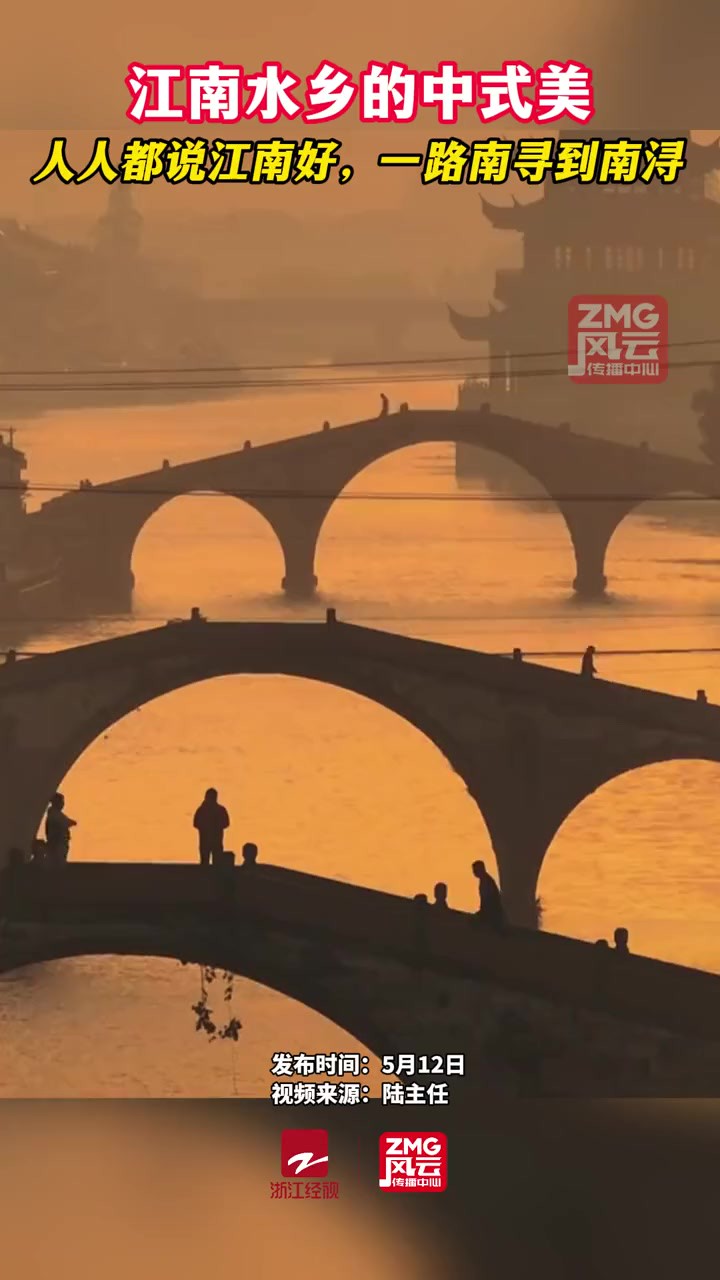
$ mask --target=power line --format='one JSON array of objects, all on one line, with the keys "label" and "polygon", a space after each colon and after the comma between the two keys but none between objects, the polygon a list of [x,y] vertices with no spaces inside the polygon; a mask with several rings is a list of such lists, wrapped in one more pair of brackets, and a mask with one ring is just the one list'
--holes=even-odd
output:
[{"label": "power line", "polygon": [[[252,499],[293,499],[335,501],[404,501],[479,503],[509,502],[514,503],[542,503],[555,506],[560,502],[623,502],[663,504],[670,502],[692,503],[718,501],[720,492],[694,495],[620,492],[610,493],[568,493],[552,494],[545,492],[539,494],[508,492],[438,492],[366,491],[349,492],[345,490],[335,493],[331,491],[250,489],[197,490],[118,487],[112,480],[83,489],[72,485],[43,482],[28,483],[27,496],[43,492],[107,496],[215,498],[234,498],[252,503]],[[19,486],[15,484],[0,484],[0,491],[17,491]],[[678,463],[687,464],[694,460],[678,458]],[[197,465],[193,462],[179,465]]]},{"label": "power line", "polygon": [[[603,650],[596,646],[594,655],[598,658],[656,656],[715,655],[720,654],[720,646],[709,647],[645,648],[611,649]],[[522,649],[523,659],[550,658],[569,660],[582,657],[585,650],[544,650],[536,651]],[[46,656],[57,651],[35,650],[14,650],[0,650],[0,653],[14,652],[19,655],[30,656]],[[512,651],[477,650],[479,655],[512,659]],[[231,619],[230,622],[245,623],[251,620],[246,619],[238,620]],[[117,639],[126,638],[116,636],[108,639]],[[72,650],[62,650],[58,652],[68,652]],[[268,622],[267,618],[258,621]],[[681,667],[677,673],[683,672]],[[321,625],[318,619],[316,625]]]},{"label": "power line", "polygon": [[[477,361],[487,362],[505,360],[508,356],[512,360],[560,357],[567,355],[566,349],[548,351],[457,356],[438,356],[334,362],[330,365],[320,366],[316,363],[244,365],[207,366],[143,367],[126,367],[115,370],[91,369],[44,369],[0,370],[0,377],[93,376],[100,374],[107,376],[228,373],[316,371],[320,367],[330,370],[335,369],[430,366],[439,364],[462,365]],[[720,337],[662,343],[655,344],[655,349],[661,350],[714,345],[720,345]]]},{"label": "power line", "polygon": [[[257,380],[253,379],[197,382],[187,381],[147,381],[140,383],[86,383],[34,384],[0,383],[0,393],[36,393],[110,391],[125,393],[143,391],[194,390],[248,390],[269,389],[290,390],[308,387],[330,389],[337,387],[375,386],[396,383],[409,385],[449,381],[447,370],[434,373],[360,377]],[[489,381],[503,381],[532,378],[568,376],[568,364],[560,368],[529,370],[514,370],[510,376],[506,371],[489,371],[483,376]],[[667,362],[668,370],[686,368],[708,368],[720,366],[720,359]]]}]

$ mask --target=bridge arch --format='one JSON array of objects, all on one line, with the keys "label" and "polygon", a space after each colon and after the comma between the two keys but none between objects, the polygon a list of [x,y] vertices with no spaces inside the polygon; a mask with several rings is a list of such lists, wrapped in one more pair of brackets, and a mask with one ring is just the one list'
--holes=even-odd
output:
[{"label": "bridge arch", "polygon": [[261,485],[256,496],[242,480],[231,488],[232,476],[227,477],[227,487],[216,483],[217,473],[208,485],[195,475],[178,480],[169,472],[170,479],[145,478],[143,486],[116,491],[100,488],[69,496],[74,500],[82,496],[82,506],[74,505],[67,529],[59,517],[59,533],[49,529],[50,545],[56,553],[58,541],[62,547],[62,569],[64,585],[70,596],[86,603],[130,609],[135,585],[132,563],[135,546],[145,526],[157,513],[177,499],[190,497],[199,493],[234,499],[248,506],[266,521],[278,542],[284,565],[281,587],[289,597],[307,598],[313,595],[317,582],[307,565],[307,518],[315,519],[315,502],[299,503],[305,510],[299,512],[291,494],[277,496],[267,489],[270,480]]},{"label": "bridge arch", "polygon": [[268,582],[279,580],[283,572],[282,544],[265,512],[244,498],[221,490],[201,489],[171,495],[160,501],[134,532],[129,554],[135,606],[150,599],[156,616],[158,607],[166,607],[165,617],[180,607],[177,584],[194,593],[192,599],[183,596],[183,613],[193,604],[224,614],[227,603],[236,597],[240,588],[255,596],[268,595]]},{"label": "bridge arch", "polygon": [[[286,998],[327,1019],[377,1057],[397,1050],[389,1025],[383,1017],[383,1002],[378,1000],[371,967],[359,955],[339,966],[333,946],[301,941],[243,923],[244,938],[224,933],[222,927],[198,927],[188,920],[181,926],[108,921],[102,924],[80,923],[55,929],[45,926],[39,935],[20,950],[5,949],[0,956],[0,973],[11,973],[30,966],[83,957],[133,957],[176,961],[184,965],[207,966],[228,972]],[[347,977],[356,979],[349,994]]]},{"label": "bridge arch", "polygon": [[100,561],[105,579],[131,590],[136,586],[132,565],[137,543],[146,527],[154,517],[178,500],[194,498],[202,493],[210,501],[222,498],[243,504],[262,518],[274,534],[284,559],[286,575],[292,558],[292,549],[284,538],[271,502],[245,493],[239,494],[220,487],[207,489],[189,483],[187,487],[167,493],[157,492],[149,494],[123,494],[113,509],[119,517],[114,523],[112,539]]},{"label": "bridge arch", "polygon": [[[33,836],[39,827],[48,795],[69,787],[68,774],[80,762],[84,753],[115,725],[124,720],[133,720],[131,713],[180,690],[197,687],[230,675],[278,675],[352,694],[369,706],[379,707],[412,728],[429,744],[436,759],[416,753],[412,758],[404,780],[400,804],[410,805],[413,777],[421,787],[425,779],[438,778],[438,792],[449,797],[450,811],[470,834],[479,857],[485,857],[491,867],[494,860],[489,829],[483,809],[482,781],[471,789],[466,779],[473,775],[470,762],[449,729],[416,699],[397,688],[398,680],[354,659],[351,652],[323,673],[315,669],[323,663],[273,659],[272,651],[266,657],[256,648],[253,660],[244,661],[242,651],[201,674],[191,656],[184,672],[174,665],[168,670],[159,662],[154,673],[146,666],[142,690],[120,678],[120,688],[87,713],[71,717],[61,745],[52,751],[38,787],[33,776]],[[442,878],[449,862],[446,855],[437,868],[420,868],[408,877],[408,858],[390,859],[399,868],[376,884],[375,872],[366,883],[394,892],[411,893],[420,890],[431,894],[433,881]],[[467,875],[460,839],[455,841],[463,870],[461,884],[467,892],[467,906],[474,906],[477,887]],[[351,788],[350,804],[357,793],[359,806],[369,784],[372,788],[371,766]],[[257,838],[262,856],[272,843],[269,837],[250,831],[241,840]],[[174,634],[194,624],[178,624],[167,630]],[[451,904],[460,906],[457,893],[451,883]],[[275,831],[275,843],[284,839],[282,823]],[[266,768],[273,769],[273,756],[265,756]],[[435,838],[442,839],[443,827],[439,823]],[[348,704],[345,715],[353,717],[353,706]],[[223,624],[196,624],[214,629]],[[242,688],[238,680],[237,698],[242,699]],[[443,766],[449,772],[446,780],[441,773]],[[258,700],[264,702],[265,696],[261,690]],[[231,813],[239,807],[230,803]],[[488,797],[491,789],[489,778],[487,784]],[[135,743],[133,751],[143,750]],[[230,783],[223,788],[227,796]],[[349,756],[349,769],[354,758]],[[234,822],[233,831],[241,824]],[[477,836],[473,829],[477,821]]]},{"label": "bridge arch", "polygon": [[[720,951],[715,883],[714,835],[719,819],[720,752],[660,748],[642,753],[623,767],[606,769],[569,810],[550,841],[539,878],[545,925],[551,930],[593,940],[600,937],[611,938],[617,926],[629,927],[631,948],[639,952],[677,963],[720,971]],[[652,920],[669,919],[670,938],[666,938]],[[678,895],[685,911],[677,911]]]},{"label": "bridge arch", "polygon": [[[409,493],[409,500],[395,502],[399,511],[397,530],[412,528],[411,520],[403,520],[403,505],[414,509],[423,505],[423,494],[427,494],[425,512],[433,503],[437,513],[451,507],[469,517],[463,526],[469,536],[480,526],[482,503],[458,491],[451,461],[442,475],[424,466],[415,471],[409,488],[403,475],[392,485],[392,473],[381,468],[383,463],[391,464],[404,455],[463,442],[464,436],[482,450],[505,459],[523,477],[518,486],[518,501],[541,501],[554,521],[559,516],[558,540],[571,557],[574,544],[566,538],[570,530],[565,512],[552,493],[541,466],[534,467],[518,460],[511,450],[488,447],[472,439],[473,433],[467,430],[433,430],[430,423],[422,438],[407,440],[402,438],[379,441],[374,451],[367,450],[360,459],[355,455],[355,466],[343,475],[340,487],[328,503],[316,530],[314,548],[305,556],[317,569],[320,582],[324,585],[328,572],[326,566],[331,554],[330,540],[334,535],[332,528],[339,519],[338,509],[345,499],[353,499],[353,492],[372,490],[372,500],[344,503],[348,508],[369,507],[372,511],[367,520],[368,539],[363,532],[363,547],[376,536],[379,549],[388,536],[386,506],[400,490]],[[349,587],[343,576],[332,582],[332,589],[342,594]],[[572,576],[572,559],[560,571]],[[369,479],[376,467],[379,484]],[[389,420],[393,423],[402,422],[403,414]],[[488,505],[493,505],[493,493],[488,495]],[[429,479],[426,485],[421,479],[426,473]]]},{"label": "bridge arch", "polygon": [[[559,427],[515,419],[491,412],[489,407],[476,411],[404,411],[362,424],[362,435],[353,441],[353,448],[340,451],[329,471],[333,478],[332,491],[336,497],[369,465],[409,445],[449,442],[465,444],[499,456],[519,467],[541,488],[562,516],[571,539],[576,571],[572,586],[579,598],[601,598],[606,591],[605,558],[608,545],[621,521],[642,501],[659,499],[676,489],[672,474],[683,480],[683,492],[714,483],[713,475],[698,477],[698,467],[706,473],[704,465],[658,455],[645,448],[618,445],[574,432],[567,424]],[[326,513],[318,522],[316,541]]]},{"label": "bridge arch", "polygon": [[[703,534],[700,522],[679,520],[676,525],[671,524],[672,517],[669,511],[661,511],[662,504],[672,502],[681,518],[684,504],[702,502],[707,509],[709,498],[713,500],[712,509],[718,512],[715,503],[718,499],[718,493],[709,493],[698,488],[658,488],[657,492],[639,496],[632,502],[627,511],[610,530],[603,554],[603,564],[610,563],[620,554],[620,546],[630,521],[626,517],[635,517],[637,521],[644,521],[646,526],[640,535],[650,548],[651,544],[658,544],[661,536],[670,536],[673,532],[687,536]],[[665,527],[660,531],[653,528],[652,522],[663,520]],[[641,555],[638,560],[644,567],[647,563],[647,556]],[[717,523],[712,531],[713,539],[717,534]],[[644,575],[642,585],[646,585],[647,580]],[[640,533],[638,525],[635,529]]]}]

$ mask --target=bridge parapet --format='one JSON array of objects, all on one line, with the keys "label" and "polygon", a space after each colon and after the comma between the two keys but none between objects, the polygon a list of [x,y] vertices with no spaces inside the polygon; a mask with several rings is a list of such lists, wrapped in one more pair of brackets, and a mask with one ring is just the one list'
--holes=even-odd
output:
[{"label": "bridge parapet", "polygon": [[[228,493],[245,501],[267,520],[281,546],[285,562],[284,588],[289,595],[310,599],[317,585],[314,567],[317,544],[329,510],[346,486],[371,464],[400,449],[426,443],[464,443],[499,453],[525,470],[557,506],[568,527],[576,559],[575,591],[584,596],[602,595],[606,586],[604,563],[608,545],[621,520],[641,502],[684,491],[720,497],[720,470],[707,464],[491,412],[405,409],[399,412],[289,438],[194,461],[183,462],[76,491],[48,501],[31,517],[33,534],[60,550],[67,587],[80,596],[113,589],[124,601],[132,585],[132,548],[145,522],[170,498],[188,492]],[[112,519],[106,519],[112,501]]]},{"label": "bridge parapet", "polygon": [[720,708],[525,663],[338,623],[211,623],[199,619],[0,666],[3,731],[0,747],[0,859],[13,847],[29,852],[46,804],[82,751],[121,718],[153,699],[199,681],[232,674],[277,674],[321,681],[377,702],[415,726],[436,747],[477,805],[491,840],[510,918],[529,927],[536,917],[537,882],[546,852],[565,819],[587,796],[614,777],[641,766],[676,759],[720,760]]},{"label": "bridge parapet", "polygon": [[384,892],[264,864],[228,873],[181,865],[85,863],[52,868],[30,866],[12,869],[11,901],[6,900],[6,911],[11,921],[72,925],[73,921],[150,920],[220,912],[242,929],[245,920],[338,944],[360,946],[377,955],[416,962],[421,954],[423,967],[437,973],[451,973],[459,977],[500,983],[506,988],[677,1033],[720,1042],[720,977],[633,955],[626,957],[570,938],[518,929],[499,936],[467,914],[451,910],[443,911]]}]

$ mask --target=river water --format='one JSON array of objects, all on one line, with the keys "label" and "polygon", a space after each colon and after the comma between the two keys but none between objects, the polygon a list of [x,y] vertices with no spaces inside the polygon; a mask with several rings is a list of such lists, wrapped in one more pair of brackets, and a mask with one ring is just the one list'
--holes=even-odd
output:
[{"label": "river water", "polygon": [[[602,650],[720,647],[720,553],[711,525],[694,532],[646,513],[628,518],[611,544],[607,568],[615,598],[609,605],[578,606],[568,599],[574,564],[560,515],[532,504],[498,502],[480,489],[476,501],[457,501],[451,449],[439,444],[403,451],[367,469],[332,509],[322,536],[317,563],[322,599],[306,606],[289,606],[280,596],[281,554],[262,518],[232,497],[190,496],[174,499],[149,522],[138,540],[133,563],[137,584],[134,616],[79,625],[57,620],[25,647],[52,649],[155,625],[199,605],[211,619],[318,618],[331,603],[341,618],[458,645],[493,651],[581,650],[594,642],[601,676],[692,697],[699,686],[720,702],[720,655],[603,656]],[[474,907],[476,886],[468,867],[477,856],[493,861],[481,816],[436,748],[412,727],[381,707],[339,690],[296,679],[237,676],[183,689],[133,713],[90,748],[64,781],[68,812],[78,820],[73,859],[176,860],[196,857],[190,816],[207,786],[216,785],[232,819],[232,848],[254,839],[268,860],[407,895],[447,881],[451,906]],[[220,1096],[267,1093],[269,1056],[279,1050],[315,1052],[350,1049],[354,1042],[318,1015],[264,988],[237,980],[233,1008],[244,1024],[238,1045],[210,1043],[193,1029],[198,972],[167,961],[94,957],[35,967],[0,979],[0,1096],[71,1097]],[[657,765],[614,780],[571,815],[548,853],[540,884],[547,929],[594,940],[625,924],[636,951],[720,972],[720,873],[715,843],[720,811],[720,767],[699,761]],[[95,482],[236,448],[248,437],[258,443],[371,416],[378,404],[376,387],[324,387],[246,394],[236,401],[154,408],[56,412],[23,427],[17,443],[29,453],[31,482],[63,485],[88,477]],[[455,385],[427,383],[392,387],[393,398],[428,408],[454,405]],[[546,659],[558,666],[575,666],[577,660]]]}]

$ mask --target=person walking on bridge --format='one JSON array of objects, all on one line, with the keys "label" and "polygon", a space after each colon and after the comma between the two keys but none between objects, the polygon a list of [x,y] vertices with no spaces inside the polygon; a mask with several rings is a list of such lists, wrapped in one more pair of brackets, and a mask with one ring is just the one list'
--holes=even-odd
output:
[{"label": "person walking on bridge", "polygon": [[193,822],[194,828],[198,831],[200,864],[204,866],[220,864],[224,846],[224,833],[230,824],[228,812],[218,801],[218,794],[216,788],[211,788],[206,791],[205,798],[194,814]]},{"label": "person walking on bridge", "polygon": [[500,889],[492,876],[487,870],[483,861],[477,861],[472,864],[473,873],[479,881],[480,906],[479,915],[480,922],[500,932],[505,928],[506,920]]},{"label": "person walking on bridge", "polygon": [[380,396],[381,403],[380,416],[387,416],[389,412],[389,400],[387,396],[382,392]]},{"label": "person walking on bridge", "polygon": [[596,669],[594,661],[595,650],[595,646],[591,645],[585,651],[582,658],[580,672],[583,677],[588,678],[594,677],[596,673]]},{"label": "person walking on bridge", "polygon": [[47,811],[45,825],[46,857],[49,865],[59,865],[67,862],[69,852],[70,830],[77,825],[76,821],[70,818],[64,811],[65,798],[59,791],[52,798]]}]

